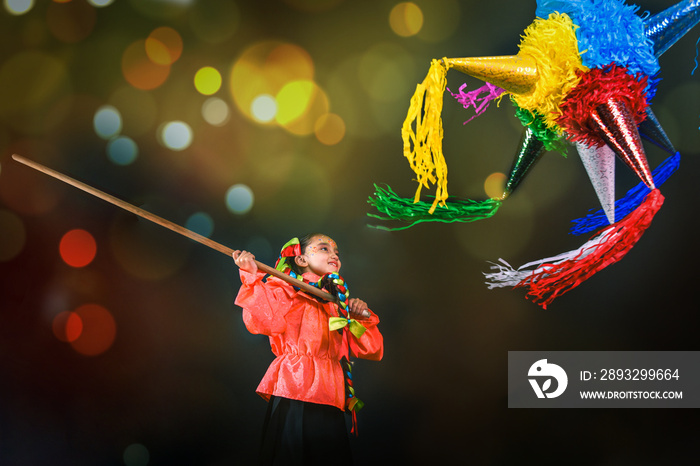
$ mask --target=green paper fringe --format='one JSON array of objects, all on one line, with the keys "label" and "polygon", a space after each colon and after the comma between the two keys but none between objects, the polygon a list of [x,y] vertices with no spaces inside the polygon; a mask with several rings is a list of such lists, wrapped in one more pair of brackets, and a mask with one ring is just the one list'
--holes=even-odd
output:
[{"label": "green paper fringe", "polygon": [[529,126],[536,138],[543,143],[545,150],[558,152],[565,157],[567,156],[567,146],[561,137],[554,131],[546,126],[540,115],[520,107],[513,102],[516,107],[516,111],[515,115],[521,122],[523,126]]},{"label": "green paper fringe", "polygon": [[368,203],[387,216],[367,213],[369,217],[384,220],[395,220],[409,223],[405,226],[392,228],[379,225],[367,225],[374,228],[390,231],[404,230],[422,222],[435,222],[450,223],[459,222],[466,223],[488,218],[496,213],[503,202],[497,199],[490,199],[483,201],[475,201],[467,199],[448,198],[446,207],[438,206],[432,215],[429,211],[433,202],[414,202],[413,198],[401,198],[387,185],[383,188],[374,183],[375,191],[374,197],[369,196]]}]

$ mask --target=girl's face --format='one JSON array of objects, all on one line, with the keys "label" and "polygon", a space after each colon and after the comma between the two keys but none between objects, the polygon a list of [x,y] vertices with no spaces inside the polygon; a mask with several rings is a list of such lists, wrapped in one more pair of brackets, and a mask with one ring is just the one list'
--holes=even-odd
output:
[{"label": "girl's face", "polygon": [[341,265],[338,248],[335,242],[330,238],[324,235],[314,235],[302,255],[297,257],[297,264],[303,268],[305,272],[310,271],[317,275],[321,276],[328,273],[339,272]]}]

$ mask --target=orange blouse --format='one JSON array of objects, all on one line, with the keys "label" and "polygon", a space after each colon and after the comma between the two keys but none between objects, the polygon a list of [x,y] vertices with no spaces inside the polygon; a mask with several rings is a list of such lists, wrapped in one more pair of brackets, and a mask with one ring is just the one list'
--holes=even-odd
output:
[{"label": "orange blouse", "polygon": [[[264,273],[251,274],[241,270],[240,275],[242,284],[234,304],[243,308],[242,316],[247,329],[254,334],[268,335],[272,351],[276,356],[256,390],[264,399],[269,400],[271,395],[292,399],[335,406],[343,411],[345,406],[345,384],[340,362],[342,356],[380,361],[383,356],[383,338],[377,327],[379,319],[372,311],[370,318],[356,318],[367,329],[359,339],[347,331],[342,332],[329,330],[329,318],[338,316],[336,304],[320,301],[302,291],[297,291],[289,284],[275,277],[269,277],[263,282]],[[312,273],[308,273],[303,276],[314,282],[320,278]]]}]

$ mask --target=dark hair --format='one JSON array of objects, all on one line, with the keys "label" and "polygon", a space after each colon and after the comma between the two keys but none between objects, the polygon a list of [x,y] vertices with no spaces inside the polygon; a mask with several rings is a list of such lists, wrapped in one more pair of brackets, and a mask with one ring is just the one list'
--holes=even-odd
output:
[{"label": "dark hair", "polygon": [[[324,235],[323,233],[313,232],[315,233],[310,233],[303,236],[299,238],[299,242],[301,254],[303,254],[314,236]],[[288,263],[291,267],[292,271],[298,275],[300,275],[304,272],[300,269],[300,267],[296,264],[295,257],[288,258]]]}]

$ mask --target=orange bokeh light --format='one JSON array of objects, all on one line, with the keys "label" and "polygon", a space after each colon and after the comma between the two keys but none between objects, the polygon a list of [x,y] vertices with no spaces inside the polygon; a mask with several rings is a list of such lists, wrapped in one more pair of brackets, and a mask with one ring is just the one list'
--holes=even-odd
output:
[{"label": "orange bokeh light", "polygon": [[66,233],[62,238],[59,245],[59,251],[62,259],[69,265],[76,268],[83,267],[92,262],[96,255],[97,248],[95,240],[89,232],[81,229],[75,229]]},{"label": "orange bokeh light", "polygon": [[70,342],[74,350],[79,353],[88,356],[96,356],[101,354],[108,350],[115,341],[116,333],[116,323],[110,312],[105,308],[96,304],[85,304],[76,309],[75,312],[79,317],[82,323],[82,331],[76,340]]},{"label": "orange bokeh light", "polygon": [[170,74],[170,65],[161,65],[153,62],[148,55],[146,49],[146,41],[139,40],[128,46],[122,57],[122,72],[126,80],[133,86],[138,89],[145,90],[151,90],[156,88],[163,84]]},{"label": "orange bokeh light", "polygon": [[183,42],[179,33],[173,29],[168,27],[159,27],[151,32],[145,43],[145,47],[146,53],[154,64],[167,66],[172,64],[180,58],[183,48]]}]

